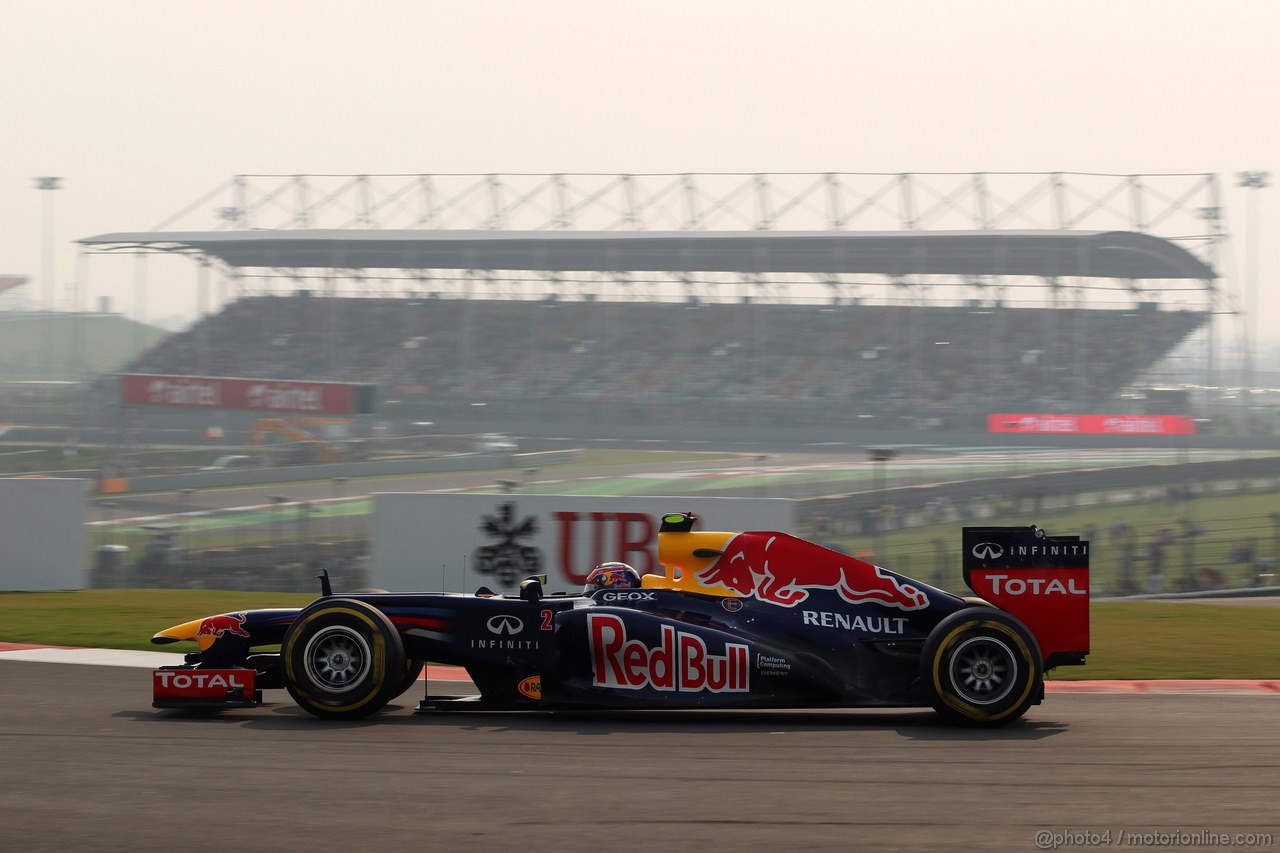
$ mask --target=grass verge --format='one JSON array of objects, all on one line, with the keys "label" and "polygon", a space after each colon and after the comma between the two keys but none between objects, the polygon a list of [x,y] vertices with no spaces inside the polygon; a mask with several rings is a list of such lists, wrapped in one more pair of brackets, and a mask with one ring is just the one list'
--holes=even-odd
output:
[{"label": "grass verge", "polygon": [[[301,606],[314,599],[314,595],[302,593],[262,593],[223,591],[148,590],[89,590],[46,592],[0,592],[0,642],[28,643],[118,649],[163,650],[150,643],[151,636],[159,630],[207,615],[238,610]],[[175,645],[163,649],[174,651],[195,651]]]},{"label": "grass verge", "polygon": [[1280,678],[1280,608],[1269,607],[1149,601],[1145,602],[1104,602],[1093,604],[1091,620],[1091,652],[1086,666],[1059,668],[1049,674],[1054,680],[1147,679]]}]

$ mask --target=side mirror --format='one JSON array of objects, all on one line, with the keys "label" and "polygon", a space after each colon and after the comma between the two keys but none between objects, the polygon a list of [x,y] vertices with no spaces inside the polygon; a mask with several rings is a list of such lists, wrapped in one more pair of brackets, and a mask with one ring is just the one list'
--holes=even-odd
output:
[{"label": "side mirror", "polygon": [[543,596],[543,585],[547,578],[546,574],[529,577],[520,583],[519,590],[519,597],[524,600],[535,603],[541,600]]}]

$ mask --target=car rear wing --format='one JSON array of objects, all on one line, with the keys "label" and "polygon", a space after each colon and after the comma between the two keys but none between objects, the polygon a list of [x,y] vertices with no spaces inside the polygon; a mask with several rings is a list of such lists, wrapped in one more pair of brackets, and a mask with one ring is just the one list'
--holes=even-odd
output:
[{"label": "car rear wing", "polygon": [[1034,635],[1040,647],[1046,669],[1063,665],[1082,665],[1090,649],[1089,612],[1089,543],[1077,536],[1049,536],[1035,525],[1024,527],[967,527],[963,529],[963,573],[965,582],[974,593],[989,603],[1021,620]]}]

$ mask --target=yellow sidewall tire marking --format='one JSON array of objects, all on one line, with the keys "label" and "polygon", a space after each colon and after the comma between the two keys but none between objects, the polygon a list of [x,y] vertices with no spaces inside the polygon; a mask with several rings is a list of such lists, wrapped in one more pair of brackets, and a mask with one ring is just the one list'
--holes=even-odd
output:
[{"label": "yellow sidewall tire marking", "polygon": [[353,617],[364,623],[370,628],[373,642],[373,670],[370,674],[373,688],[362,700],[343,706],[336,706],[316,701],[306,691],[299,688],[294,674],[292,648],[284,655],[287,678],[297,691],[318,706],[332,712],[339,713],[355,710],[369,703],[379,692],[384,680],[385,668],[385,640],[377,624],[365,613],[345,607],[332,607],[318,610],[304,618],[291,635],[291,641],[303,627],[318,617],[334,614],[345,614]]},{"label": "yellow sidewall tire marking", "polygon": [[[940,643],[932,663],[933,677],[936,695],[948,706],[974,721],[996,721],[1016,711],[1027,700],[1035,681],[1035,664],[1030,651],[1018,633],[1008,626],[998,622],[985,620],[977,623],[968,622],[960,624]],[[1027,683],[1021,696],[1006,710],[992,714],[986,712],[943,689],[941,679],[942,661],[957,635],[975,628],[991,628],[1011,639],[1023,656],[1022,664],[1028,667]]]}]

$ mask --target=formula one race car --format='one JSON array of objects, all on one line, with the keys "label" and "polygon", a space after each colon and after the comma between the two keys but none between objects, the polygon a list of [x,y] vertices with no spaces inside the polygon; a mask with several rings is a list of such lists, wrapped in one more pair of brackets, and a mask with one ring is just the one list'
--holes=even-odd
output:
[{"label": "formula one race car", "polygon": [[800,708],[932,706],[947,721],[975,725],[1007,724],[1042,700],[1044,671],[1055,666],[1083,664],[1089,649],[1088,543],[1076,537],[1049,537],[1035,527],[965,528],[963,563],[965,581],[980,598],[962,598],[783,532],[694,532],[696,517],[681,512],[662,517],[657,554],[666,574],[646,574],[634,588],[605,587],[579,595],[543,595],[544,577],[524,580],[517,595],[438,593],[333,594],[324,575],[321,597],[302,609],[249,610],[199,619],[158,632],[152,642],[196,641],[200,651],[186,656],[187,664],[154,671],[154,705],[163,708],[223,708],[261,704],[263,689],[284,687],[304,710],[320,718],[349,719],[369,716],[414,685],[426,661],[464,666],[479,695],[421,700],[418,711],[685,708]]}]

